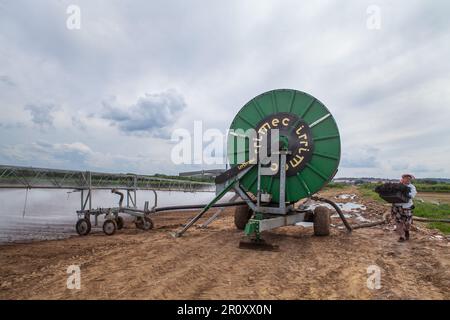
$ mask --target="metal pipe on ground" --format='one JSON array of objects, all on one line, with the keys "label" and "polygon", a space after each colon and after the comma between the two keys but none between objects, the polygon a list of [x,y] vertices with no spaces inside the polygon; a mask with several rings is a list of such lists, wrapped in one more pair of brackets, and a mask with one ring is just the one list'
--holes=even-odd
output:
[{"label": "metal pipe on ground", "polygon": [[386,220],[382,220],[374,222],[373,222],[361,224],[352,225],[352,229],[354,230],[356,229],[372,227],[384,224],[388,223],[387,222]]},{"label": "metal pipe on ground", "polygon": [[425,218],[421,217],[413,216],[413,220],[419,221],[422,222],[437,222],[450,223],[450,219],[437,219]]},{"label": "metal pipe on ground", "polygon": [[[175,206],[159,207],[155,208],[153,212],[158,213],[156,212],[171,211],[186,210],[195,209],[199,209],[203,208],[208,204],[195,204],[191,205],[183,205]],[[221,203],[212,205],[211,207],[217,208],[224,207],[228,207],[244,205],[248,204],[244,201],[238,201],[240,202],[226,203]],[[131,208],[125,208],[130,211],[140,212],[144,211],[142,210]]]},{"label": "metal pipe on ground", "polygon": [[[372,227],[385,224],[389,222],[386,220],[381,220],[379,221],[378,221],[367,223],[353,225],[350,227],[354,230],[356,229]],[[414,220],[422,222],[439,222],[450,223],[450,219],[431,219],[419,217],[413,217],[413,221]]]}]

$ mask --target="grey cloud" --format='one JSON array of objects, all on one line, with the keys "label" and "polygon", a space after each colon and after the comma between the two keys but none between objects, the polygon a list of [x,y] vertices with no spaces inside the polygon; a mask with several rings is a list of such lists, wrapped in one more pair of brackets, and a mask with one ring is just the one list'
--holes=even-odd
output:
[{"label": "grey cloud", "polygon": [[103,102],[104,110],[101,117],[110,121],[110,123],[116,126],[122,131],[130,134],[145,135],[161,138],[170,138],[170,130],[180,114],[187,107],[183,97],[175,91],[167,91],[159,93],[147,93],[138,99],[136,103],[131,106],[126,108],[117,106],[110,102]]},{"label": "grey cloud", "polygon": [[[430,167],[446,168],[439,176],[449,176],[448,162],[450,149],[443,147],[443,142],[450,132],[447,125],[450,121],[449,102],[450,43],[449,0],[403,0],[395,1],[379,0],[375,3],[382,9],[382,29],[370,32],[366,27],[366,9],[373,1],[350,1],[344,5],[339,1],[229,1],[217,3],[201,1],[145,1],[121,2],[76,0],[81,9],[82,30],[70,31],[65,26],[67,4],[72,4],[70,0],[36,2],[36,1],[0,1],[3,6],[0,12],[0,71],[0,117],[11,123],[27,123],[22,107],[28,103],[35,106],[46,100],[64,107],[67,118],[55,121],[39,109],[27,110],[37,125],[46,129],[14,128],[7,124],[0,125],[0,144],[25,145],[30,137],[34,141],[45,140],[52,145],[62,141],[79,141],[80,130],[92,149],[117,154],[135,155],[141,151],[143,143],[160,144],[158,150],[152,149],[149,158],[160,156],[170,146],[169,141],[151,137],[167,137],[173,124],[190,129],[194,120],[202,120],[205,128],[226,129],[241,106],[257,94],[274,88],[287,87],[309,92],[325,103],[336,118],[343,140],[342,172],[349,175],[398,175],[385,163],[392,163],[403,155],[405,164],[413,165],[433,161]],[[184,108],[157,108],[161,103],[143,93],[148,92],[162,92],[167,88],[175,88],[184,95],[178,102]],[[124,163],[132,168],[133,163],[117,157],[104,168],[117,169]],[[161,170],[175,172],[183,169],[167,162]],[[380,152],[364,151],[366,145],[376,146]],[[108,100],[101,104],[109,96],[116,96],[123,104]],[[24,154],[32,161],[34,155]],[[401,160],[398,171],[405,166]],[[153,167],[139,169],[151,171]]]},{"label": "grey cloud", "polygon": [[10,123],[1,123],[0,121],[0,128],[9,129],[25,128],[25,124],[20,122]]},{"label": "grey cloud", "polygon": [[56,106],[52,104],[28,104],[23,108],[26,110],[30,112],[32,119],[33,123],[34,123],[39,126],[43,127],[48,126],[52,126],[53,124],[54,118],[52,114],[53,112],[57,110]]},{"label": "grey cloud", "polygon": [[71,121],[72,125],[80,130],[86,130],[87,128],[87,127],[80,118],[80,117],[76,115],[72,115],[74,116],[71,116]]},{"label": "grey cloud", "polygon": [[350,158],[346,157],[343,158],[340,164],[341,167],[346,168],[373,168],[377,167],[377,160],[375,156],[370,156],[366,157],[354,157]]},{"label": "grey cloud", "polygon": [[375,148],[371,147],[365,147],[361,148],[352,148],[352,152],[344,152],[341,159],[340,166],[344,168],[375,168],[379,166],[379,161],[378,163],[377,157],[379,150]]},{"label": "grey cloud", "polygon": [[[53,143],[43,140],[39,140],[28,144],[19,144],[4,146],[0,146],[0,163],[5,164],[11,164],[27,166],[44,167],[51,167],[64,169],[87,170],[97,170],[103,172],[133,172],[147,174],[150,172],[145,167],[152,166],[154,171],[150,173],[160,172],[166,165],[166,160],[161,160],[149,159],[148,154],[139,154],[135,156],[126,156],[114,153],[94,151],[89,146],[82,142],[62,143]],[[170,170],[170,172],[176,174],[177,171]]]},{"label": "grey cloud", "polygon": [[0,83],[2,83],[6,85],[11,87],[15,87],[16,85],[16,84],[10,77],[5,75],[1,75],[0,78]]},{"label": "grey cloud", "polygon": [[440,173],[444,172],[444,170],[443,168],[435,167],[431,167],[426,165],[420,164],[418,165],[414,165],[409,168],[411,172],[413,172],[416,174],[436,173]]},{"label": "grey cloud", "polygon": [[5,160],[14,164],[30,165],[47,167],[52,166],[74,168],[81,168],[86,165],[87,160],[93,152],[90,148],[81,142],[67,143],[52,143],[45,141],[40,140],[27,144],[20,144],[5,146],[0,149],[0,153]]},{"label": "grey cloud", "polygon": [[424,176],[424,174],[433,173],[437,173],[444,172],[444,169],[439,167],[421,163],[410,163],[407,161],[409,160],[404,158],[403,161],[401,159],[397,159],[394,163],[391,164],[391,168],[395,171],[402,173],[409,172],[415,175]]}]

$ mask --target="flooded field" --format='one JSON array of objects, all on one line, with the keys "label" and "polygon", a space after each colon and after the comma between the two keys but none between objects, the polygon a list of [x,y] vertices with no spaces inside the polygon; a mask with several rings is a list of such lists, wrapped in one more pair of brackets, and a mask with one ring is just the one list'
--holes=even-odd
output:
[{"label": "flooded field", "polygon": [[[20,241],[61,239],[76,234],[74,227],[77,219],[76,210],[80,210],[80,192],[66,192],[69,190],[29,190],[27,197],[24,189],[6,189],[0,191],[0,243]],[[158,206],[164,206],[196,204],[208,203],[214,196],[213,192],[198,192],[158,191]],[[119,197],[105,190],[94,190],[92,200],[92,208],[118,206]],[[153,207],[154,195],[149,191],[137,191],[137,206],[142,209],[145,201],[149,201],[149,205]],[[100,219],[99,230],[102,224]]]}]

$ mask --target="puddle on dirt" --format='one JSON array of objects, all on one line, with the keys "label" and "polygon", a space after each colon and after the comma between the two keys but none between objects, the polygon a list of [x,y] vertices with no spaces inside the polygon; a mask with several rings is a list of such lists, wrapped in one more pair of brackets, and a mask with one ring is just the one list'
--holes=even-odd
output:
[{"label": "puddle on dirt", "polygon": [[[336,203],[340,209],[344,212],[357,212],[361,211],[366,210],[366,206],[353,202],[347,202],[345,203]],[[312,210],[320,206],[324,206],[330,209],[334,210],[334,209],[330,204],[319,202],[309,202],[308,204],[307,202],[307,207]]]},{"label": "puddle on dirt", "polygon": [[334,197],[337,199],[341,199],[345,200],[349,199],[352,200],[356,198],[356,194],[341,194]]},{"label": "puddle on dirt", "polygon": [[[336,203],[338,207],[343,211],[344,217],[349,219],[353,218],[359,222],[372,222],[363,216],[362,212],[366,210],[366,206],[355,202],[346,202],[344,203]],[[330,209],[334,212],[334,208],[329,204],[320,202],[310,201],[306,203],[306,204],[309,209],[313,210],[317,207],[324,206]],[[330,217],[335,218],[339,218],[339,214],[335,213]],[[353,198],[351,197],[357,195],[343,195],[349,198]]]},{"label": "puddle on dirt", "polygon": [[311,222],[299,222],[295,224],[297,225],[296,226],[311,227],[313,227],[313,223]]}]

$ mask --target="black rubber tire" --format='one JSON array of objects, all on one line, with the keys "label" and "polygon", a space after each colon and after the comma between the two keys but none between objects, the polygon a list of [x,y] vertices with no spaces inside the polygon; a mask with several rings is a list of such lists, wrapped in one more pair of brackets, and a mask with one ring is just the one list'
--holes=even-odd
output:
[{"label": "black rubber tire", "polygon": [[148,217],[143,217],[145,218],[138,217],[135,223],[135,224],[137,228],[143,230],[147,231],[153,229],[154,225],[152,220]]},{"label": "black rubber tire", "polygon": [[237,206],[235,209],[234,217],[234,221],[235,225],[238,230],[244,230],[246,225],[252,216],[253,214],[253,210],[251,210],[249,206],[245,205],[241,206]]},{"label": "black rubber tire", "polygon": [[124,221],[123,217],[119,216],[116,219],[117,229],[120,230],[124,227]]},{"label": "black rubber tire", "polygon": [[314,223],[313,227],[314,229],[314,235],[317,236],[328,236],[330,233],[330,223],[331,225],[330,211],[327,207],[321,206],[314,209]]},{"label": "black rubber tire", "polygon": [[76,224],[76,229],[77,233],[81,236],[84,236],[89,234],[91,230],[91,224],[89,219],[85,218],[82,218],[78,220]]},{"label": "black rubber tire", "polygon": [[103,226],[103,232],[107,235],[109,236],[114,235],[117,229],[117,224],[115,220],[109,219],[111,220],[108,220],[104,221]]}]

